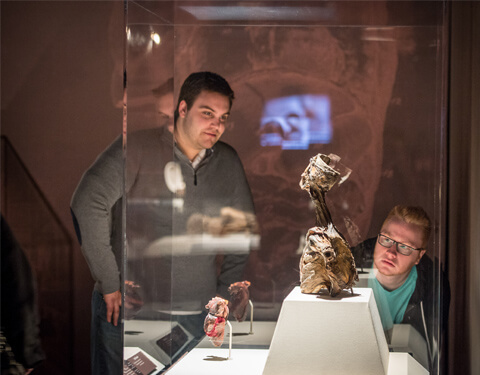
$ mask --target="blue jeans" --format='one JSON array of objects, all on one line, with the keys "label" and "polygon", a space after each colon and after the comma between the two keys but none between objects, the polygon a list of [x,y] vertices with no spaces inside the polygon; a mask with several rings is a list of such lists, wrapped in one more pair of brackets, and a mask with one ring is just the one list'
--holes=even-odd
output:
[{"label": "blue jeans", "polygon": [[[92,375],[123,375],[123,337],[121,320],[120,317],[117,327],[106,321],[106,306],[102,294],[94,289],[92,297],[92,310],[91,333],[91,353]],[[119,315],[122,316],[122,310]]]}]

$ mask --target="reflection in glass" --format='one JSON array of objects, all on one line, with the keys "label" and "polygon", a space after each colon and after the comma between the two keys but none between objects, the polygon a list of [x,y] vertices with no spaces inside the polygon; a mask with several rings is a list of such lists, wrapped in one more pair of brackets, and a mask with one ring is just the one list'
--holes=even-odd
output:
[{"label": "reflection in glass", "polygon": [[271,99],[265,104],[260,124],[260,142],[262,146],[281,146],[282,149],[308,149],[310,144],[319,144],[330,143],[332,136],[332,129],[330,121],[330,103],[328,97],[317,95],[300,95],[287,97]]}]

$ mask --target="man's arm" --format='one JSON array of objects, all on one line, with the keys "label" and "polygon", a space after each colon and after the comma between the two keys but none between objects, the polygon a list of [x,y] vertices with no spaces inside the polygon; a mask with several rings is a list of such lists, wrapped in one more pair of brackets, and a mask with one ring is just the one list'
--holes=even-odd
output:
[{"label": "man's arm", "polygon": [[103,295],[103,298],[106,304],[107,310],[106,308],[107,314],[107,321],[117,326],[119,317],[120,307],[122,303],[122,297],[121,292],[119,290],[115,291],[115,292]]},{"label": "man's arm", "polygon": [[[247,228],[241,226],[242,232],[246,229],[253,234],[258,234],[258,224],[256,220],[253,198],[242,163],[235,150],[232,149],[233,153],[231,157],[232,186],[233,186],[231,197],[231,207],[236,209],[245,216],[245,222],[248,223]],[[243,281],[244,275],[244,270],[249,256],[247,252],[246,254],[230,254],[225,256],[222,264],[220,274],[218,278],[217,292],[223,296],[228,296],[227,290],[231,283]]]},{"label": "man's arm", "polygon": [[248,213],[255,214],[255,212],[252,193],[242,164],[240,159],[235,151],[235,153],[233,162],[234,168],[233,167],[235,179],[234,188],[232,195],[233,198],[232,207],[236,208],[244,212]]},{"label": "man's arm", "polygon": [[117,201],[122,197],[124,181],[123,175],[124,171],[123,162],[122,138],[118,137],[96,160],[83,176],[73,196],[71,203],[71,209],[75,227],[82,250],[98,289],[102,293],[107,304],[107,319],[110,323],[113,316],[114,325],[118,320],[118,314],[121,303],[120,282],[120,274],[115,257],[114,251],[121,255],[121,249],[112,249],[111,242],[112,208]]}]

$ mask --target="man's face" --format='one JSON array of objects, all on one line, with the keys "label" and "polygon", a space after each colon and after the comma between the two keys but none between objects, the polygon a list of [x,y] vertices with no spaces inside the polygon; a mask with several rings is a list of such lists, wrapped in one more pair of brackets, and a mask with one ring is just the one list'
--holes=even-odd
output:
[{"label": "man's face", "polygon": [[216,92],[202,91],[195,101],[190,109],[187,109],[187,105],[185,101],[180,102],[179,107],[179,118],[177,122],[176,133],[176,139],[182,149],[187,155],[195,151],[197,153],[203,149],[210,148],[217,142],[225,130],[225,126],[229,115],[230,108],[229,99],[225,96]]},{"label": "man's face", "polygon": [[167,125],[170,132],[173,132],[174,118],[174,100],[173,93],[168,93],[157,98],[156,99],[156,113],[158,121],[158,126],[163,126]]},{"label": "man's face", "polygon": [[[426,250],[414,251],[408,256],[403,255],[397,252],[396,243],[389,248],[383,246],[377,242],[375,246],[374,255],[374,265],[378,272],[385,276],[403,276],[408,274],[414,265],[418,264],[421,258],[424,254]],[[405,244],[414,248],[423,248],[423,233],[419,226],[412,224],[408,224],[396,218],[390,218],[383,226],[380,233],[387,236],[395,241]]]}]

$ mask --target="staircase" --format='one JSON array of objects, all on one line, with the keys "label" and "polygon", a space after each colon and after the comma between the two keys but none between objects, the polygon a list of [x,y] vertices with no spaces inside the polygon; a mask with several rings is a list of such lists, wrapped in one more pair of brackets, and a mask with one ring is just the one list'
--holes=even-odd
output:
[{"label": "staircase", "polygon": [[1,201],[1,212],[21,246],[29,261],[36,277],[39,314],[41,319],[40,328],[41,342],[47,358],[43,364],[35,370],[35,374],[61,375],[73,373],[73,253],[72,239],[22,161],[19,156],[6,137],[1,136],[1,183],[0,187]]}]

